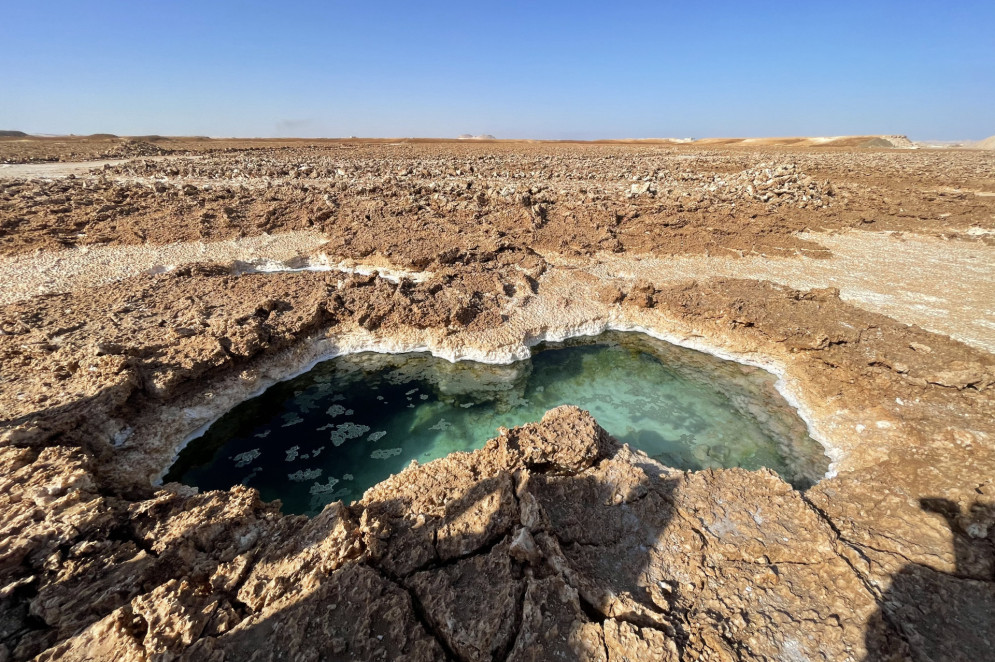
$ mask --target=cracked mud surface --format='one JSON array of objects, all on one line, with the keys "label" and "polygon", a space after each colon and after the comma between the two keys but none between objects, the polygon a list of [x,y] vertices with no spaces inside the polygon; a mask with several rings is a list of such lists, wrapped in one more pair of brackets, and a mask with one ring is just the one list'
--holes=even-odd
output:
[{"label": "cracked mud surface", "polygon": [[[76,179],[4,183],[0,243],[25,279],[59,247],[94,244],[167,251],[173,242],[303,230],[321,235],[328,262],[393,266],[395,280],[334,270],[252,274],[220,254],[161,273],[122,272],[98,283],[59,287],[0,305],[0,660],[171,660],[366,659],[985,660],[995,645],[995,358],[975,335],[962,341],[904,323],[918,292],[912,283],[890,311],[846,292],[843,246],[794,231],[856,228],[842,238],[859,245],[862,229],[902,231],[908,241],[943,241],[987,255],[986,236],[966,228],[992,228],[991,197],[925,191],[993,188],[992,156],[922,153],[575,146],[373,144],[350,150],[302,148],[209,154],[174,176],[167,160],[131,162]],[[245,487],[199,495],[182,485],[153,486],[185,439],[243,398],[323,357],[347,351],[429,349],[438,355],[504,361],[522,355],[526,343],[605,328],[632,328],[773,369],[833,459],[833,475],[800,493],[769,471],[676,472],[612,440],[588,414],[567,406],[550,411],[541,422],[498,433],[485,448],[412,467],[376,486],[353,504],[333,504],[314,519],[286,516]],[[748,191],[762,163],[772,163],[783,190],[773,204]],[[76,211],[79,195],[122,197],[129,210]],[[238,212],[225,224],[202,217],[227,199]],[[333,192],[337,206],[331,216],[302,203]],[[985,319],[983,296],[960,307],[964,319]],[[666,266],[687,253],[700,262],[683,273]],[[873,214],[875,223],[849,223],[857,214]],[[318,257],[310,243],[296,257]]]}]

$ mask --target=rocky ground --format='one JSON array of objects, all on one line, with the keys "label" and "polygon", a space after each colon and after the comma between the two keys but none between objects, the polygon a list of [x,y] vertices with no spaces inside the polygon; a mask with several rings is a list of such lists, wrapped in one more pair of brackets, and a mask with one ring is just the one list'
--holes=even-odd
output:
[{"label": "rocky ground", "polygon": [[[0,270],[12,284],[0,308],[0,660],[167,660],[370,659],[995,660],[995,355],[991,351],[995,209],[995,156],[982,152],[731,145],[362,142],[223,145],[196,141],[92,170],[0,178]],[[426,349],[451,358],[508,361],[532,342],[606,328],[635,328],[775,371],[834,462],[829,476],[802,493],[766,471],[679,472],[615,442],[583,411],[561,407],[528,427],[498,431],[484,449],[409,468],[350,504],[332,504],[316,519],[285,516],[248,488],[202,494],[180,485],[153,486],[185,439],[246,396],[322,357],[348,351]],[[0,161],[81,157],[20,141]],[[941,289],[962,293],[954,324]],[[853,279],[860,256],[892,252],[902,257],[868,262]],[[919,253],[917,271],[898,276],[900,266]]]}]

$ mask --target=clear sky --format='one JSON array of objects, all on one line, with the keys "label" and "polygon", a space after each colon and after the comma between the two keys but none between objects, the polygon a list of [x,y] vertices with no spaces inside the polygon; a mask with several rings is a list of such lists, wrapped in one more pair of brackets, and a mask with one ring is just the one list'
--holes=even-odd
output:
[{"label": "clear sky", "polygon": [[995,134],[995,0],[899,1],[669,1],[397,2],[309,0],[232,1],[142,0],[5,0],[0,13],[0,128],[42,133],[92,133],[235,136],[437,136],[488,133],[504,138],[596,138],[812,135],[904,133],[915,139],[977,139]]}]

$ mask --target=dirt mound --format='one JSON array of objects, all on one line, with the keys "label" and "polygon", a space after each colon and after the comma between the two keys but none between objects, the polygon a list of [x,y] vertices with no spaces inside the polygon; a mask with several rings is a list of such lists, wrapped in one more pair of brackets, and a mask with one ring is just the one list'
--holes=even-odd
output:
[{"label": "dirt mound", "polygon": [[974,149],[991,150],[995,150],[995,136],[991,136],[983,140],[979,141],[972,146]]},{"label": "dirt mound", "polygon": [[147,141],[129,140],[111,152],[113,156],[130,158],[131,157],[136,157],[159,156],[171,154],[173,150],[165,148]]},{"label": "dirt mound", "polygon": [[890,143],[894,147],[900,149],[917,149],[917,147],[906,135],[886,135],[888,136],[881,136]]},{"label": "dirt mound", "polygon": [[879,137],[875,137],[861,144],[860,147],[869,148],[894,148],[894,145],[886,139]]},{"label": "dirt mound", "polygon": [[884,148],[907,149],[918,149],[917,145],[910,140],[907,136],[901,135],[889,135],[885,136],[876,136],[860,144],[859,147],[870,148]]}]

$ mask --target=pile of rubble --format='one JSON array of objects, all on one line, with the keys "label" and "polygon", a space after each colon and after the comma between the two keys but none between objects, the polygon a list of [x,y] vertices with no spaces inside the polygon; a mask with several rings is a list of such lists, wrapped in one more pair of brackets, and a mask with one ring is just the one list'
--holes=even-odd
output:
[{"label": "pile of rubble", "polygon": [[151,142],[136,140],[129,140],[107,153],[108,156],[119,158],[134,158],[139,157],[162,156],[172,154],[173,150],[165,148]]},{"label": "pile of rubble", "polygon": [[760,163],[756,166],[731,176],[702,173],[697,170],[683,170],[676,173],[664,172],[658,180],[648,177],[630,186],[628,197],[632,198],[645,194],[677,200],[690,196],[702,201],[732,204],[744,201],[756,201],[775,207],[790,205],[800,208],[828,208],[835,193],[835,187],[827,179],[820,182],[800,171],[795,164]]}]

